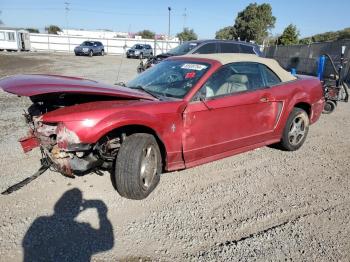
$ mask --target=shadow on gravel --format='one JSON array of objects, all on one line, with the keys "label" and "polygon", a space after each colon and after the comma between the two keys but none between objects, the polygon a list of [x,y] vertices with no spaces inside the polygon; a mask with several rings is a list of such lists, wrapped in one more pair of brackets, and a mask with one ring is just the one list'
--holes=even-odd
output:
[{"label": "shadow on gravel", "polygon": [[[92,255],[104,251],[110,250],[114,245],[113,227],[107,217],[107,207],[102,200],[83,200],[82,193],[79,189],[75,188],[64,193],[60,199],[56,203],[54,209],[54,214],[51,216],[43,216],[36,219],[27,231],[22,243],[24,251],[24,262],[35,261],[90,261]],[[78,216],[80,212],[90,208],[96,208],[98,214],[100,227],[97,229],[92,228],[89,223],[81,223],[73,220]]]}]

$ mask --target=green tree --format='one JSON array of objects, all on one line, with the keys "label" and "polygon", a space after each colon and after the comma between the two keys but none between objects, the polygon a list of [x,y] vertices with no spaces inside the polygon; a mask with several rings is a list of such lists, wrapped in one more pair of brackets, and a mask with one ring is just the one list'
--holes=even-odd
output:
[{"label": "green tree", "polygon": [[197,40],[198,38],[197,34],[195,33],[193,29],[185,28],[184,29],[184,30],[176,35],[176,37],[177,37],[182,41],[184,41]]},{"label": "green tree", "polygon": [[154,39],[155,35],[155,33],[149,30],[148,30],[144,29],[146,30],[140,31],[136,34],[139,35],[144,39]]},{"label": "green tree", "polygon": [[258,43],[258,44],[262,44],[264,39],[268,36],[268,30],[273,28],[275,24],[276,18],[272,14],[272,8],[270,4],[264,3],[260,5],[256,3],[251,3],[242,11],[238,13],[234,26],[237,36],[240,40],[247,41],[254,41]]},{"label": "green tree", "polygon": [[237,35],[234,27],[232,26],[227,26],[217,31],[216,34],[215,38],[217,39],[228,40],[232,40],[237,38]]},{"label": "green tree", "polygon": [[39,30],[35,28],[27,28],[26,30],[30,33],[39,33]]},{"label": "green tree", "polygon": [[57,33],[63,31],[60,29],[61,28],[55,25],[51,25],[46,27],[45,26],[45,31],[47,31],[49,35],[50,34],[59,34]]},{"label": "green tree", "polygon": [[299,31],[298,31],[296,26],[292,24],[289,24],[284,30],[282,34],[279,38],[278,40],[278,44],[283,45],[289,45],[298,44],[299,40],[298,39],[299,35]]}]

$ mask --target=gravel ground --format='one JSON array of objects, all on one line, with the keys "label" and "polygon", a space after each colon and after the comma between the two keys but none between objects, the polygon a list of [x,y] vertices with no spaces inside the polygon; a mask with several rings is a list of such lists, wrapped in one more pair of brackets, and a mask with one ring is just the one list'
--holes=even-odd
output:
[{"label": "gravel ground", "polygon": [[[215,261],[280,260],[350,261],[350,165],[348,161],[350,157],[350,106],[342,103],[332,115],[323,115],[315,125],[311,126],[308,138],[303,147],[296,152],[284,152],[268,147],[263,148],[183,171],[163,174],[159,185],[149,197],[142,201],[134,201],[122,198],[113,190],[108,174],[103,176],[91,175],[70,179],[49,171],[27,186],[9,196],[0,196],[1,209],[0,224],[0,261],[21,261],[25,253],[27,260],[49,257],[53,254],[60,254],[58,261],[85,261],[91,259],[95,261],[147,261],[151,260],[172,261]],[[0,57],[0,77],[20,73],[49,73],[85,77],[110,83],[117,82],[117,73],[120,67],[120,82],[134,77],[138,60],[129,60],[116,56],[94,57],[76,57],[62,54],[2,53]],[[26,130],[21,118],[21,113],[30,104],[25,100],[0,91],[0,159],[1,163],[0,190],[5,190],[9,186],[34,173],[39,167],[39,151],[35,150],[25,155],[16,141]]]}]

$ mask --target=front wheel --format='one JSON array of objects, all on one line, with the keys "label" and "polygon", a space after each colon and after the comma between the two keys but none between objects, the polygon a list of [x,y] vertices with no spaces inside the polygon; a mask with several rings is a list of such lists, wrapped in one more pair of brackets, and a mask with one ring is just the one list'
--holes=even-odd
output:
[{"label": "front wheel", "polygon": [[162,161],[160,151],[156,139],[152,135],[144,133],[137,133],[127,137],[120,148],[116,161],[114,173],[114,184],[119,194],[124,197],[131,199],[136,199],[140,200],[145,198],[153,191],[160,181],[160,176],[162,165]]},{"label": "front wheel", "polygon": [[91,49],[88,54],[90,58],[91,57],[93,56],[93,51]]},{"label": "front wheel", "polygon": [[294,108],[290,114],[288,118],[287,122],[284,128],[280,145],[281,148],[287,151],[294,151],[298,149],[302,146],[306,139],[308,133],[309,127],[309,118],[306,112],[302,109],[298,108]]},{"label": "front wheel", "polygon": [[101,50],[101,56],[104,56],[105,55],[104,50]]},{"label": "front wheel", "polygon": [[143,54],[142,52],[139,56],[139,59],[143,59]]}]

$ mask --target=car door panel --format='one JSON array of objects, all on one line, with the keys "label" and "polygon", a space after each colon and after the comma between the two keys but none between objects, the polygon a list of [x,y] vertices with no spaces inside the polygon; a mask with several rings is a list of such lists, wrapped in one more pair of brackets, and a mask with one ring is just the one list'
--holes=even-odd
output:
[{"label": "car door panel", "polygon": [[203,102],[194,102],[189,104],[184,113],[184,127],[183,148],[185,161],[189,162],[221,153],[261,142],[271,137],[280,111],[278,104],[274,99],[272,94],[267,90],[257,90],[239,93],[229,96],[217,98]]}]

